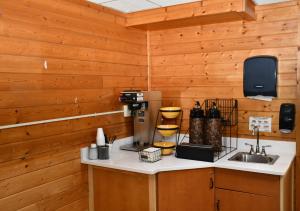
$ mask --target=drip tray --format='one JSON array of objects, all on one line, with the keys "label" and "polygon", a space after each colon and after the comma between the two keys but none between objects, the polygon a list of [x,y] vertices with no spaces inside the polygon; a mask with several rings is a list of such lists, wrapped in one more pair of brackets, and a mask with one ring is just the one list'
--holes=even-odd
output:
[{"label": "drip tray", "polygon": [[141,151],[146,148],[150,147],[150,145],[140,146],[137,144],[128,144],[120,146],[121,151],[122,150],[131,151],[137,152]]}]

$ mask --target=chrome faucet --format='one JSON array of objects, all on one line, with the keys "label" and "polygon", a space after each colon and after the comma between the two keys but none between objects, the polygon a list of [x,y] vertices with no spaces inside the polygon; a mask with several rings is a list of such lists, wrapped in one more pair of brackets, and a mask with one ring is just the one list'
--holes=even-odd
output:
[{"label": "chrome faucet", "polygon": [[258,155],[267,156],[267,154],[265,148],[270,147],[272,146],[270,145],[266,145],[261,147],[262,149],[260,152],[260,148],[259,131],[259,127],[258,125],[254,125],[252,129],[252,135],[255,135],[256,132],[257,137],[257,141],[255,151],[254,153],[254,148],[252,144],[245,143],[245,145],[249,146],[251,147],[249,153],[249,155],[253,155],[254,154]]},{"label": "chrome faucet", "polygon": [[253,135],[255,135],[255,131],[257,136],[257,141],[255,153],[258,154],[260,154],[260,150],[259,139],[259,126],[255,125],[254,127],[253,125],[252,134]]},{"label": "chrome faucet", "polygon": [[262,146],[262,148],[261,155],[266,156],[267,156],[267,154],[265,150],[266,147],[271,147],[271,145],[265,145],[267,146]]}]

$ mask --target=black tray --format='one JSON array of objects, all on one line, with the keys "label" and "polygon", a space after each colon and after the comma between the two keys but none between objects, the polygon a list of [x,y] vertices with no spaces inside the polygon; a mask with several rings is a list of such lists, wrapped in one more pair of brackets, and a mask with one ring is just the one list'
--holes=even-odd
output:
[{"label": "black tray", "polygon": [[209,145],[205,145],[189,144],[181,144],[176,146],[176,152],[175,156],[178,158],[188,159],[193,160],[205,161],[210,162],[214,162],[214,151],[213,146]]}]

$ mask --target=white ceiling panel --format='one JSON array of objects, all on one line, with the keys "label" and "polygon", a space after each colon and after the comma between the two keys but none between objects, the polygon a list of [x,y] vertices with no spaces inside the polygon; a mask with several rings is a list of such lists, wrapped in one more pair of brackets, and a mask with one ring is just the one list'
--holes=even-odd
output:
[{"label": "white ceiling panel", "polygon": [[270,4],[275,3],[283,2],[290,1],[288,0],[254,0],[254,2],[258,5]]},{"label": "white ceiling panel", "polygon": [[[200,1],[202,0],[86,0],[88,1],[120,11],[125,13],[129,13],[139,11],[145,10],[162,7],[171,6],[179,4],[194,2]],[[275,3],[290,1],[291,0],[254,0],[254,2],[258,5],[270,4]]]},{"label": "white ceiling panel", "polygon": [[150,9],[157,8],[160,6],[156,4],[146,0],[114,0],[107,2],[101,4],[104,6],[105,6],[127,13],[144,10]]},{"label": "white ceiling panel", "polygon": [[97,3],[95,4],[99,4],[110,1],[108,0],[87,0],[90,2]]},{"label": "white ceiling panel", "polygon": [[159,5],[162,7],[171,6],[179,4],[181,4],[195,2],[200,1],[201,0],[148,0]]}]

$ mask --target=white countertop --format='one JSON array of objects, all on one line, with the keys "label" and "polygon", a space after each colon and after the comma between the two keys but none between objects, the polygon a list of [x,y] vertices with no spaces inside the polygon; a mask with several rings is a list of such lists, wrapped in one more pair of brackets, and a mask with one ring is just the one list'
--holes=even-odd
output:
[{"label": "white countertop", "polygon": [[249,147],[244,145],[245,142],[255,144],[257,140],[251,139],[239,139],[238,143],[239,143],[238,149],[222,158],[214,163],[176,158],[174,155],[168,156],[163,156],[161,160],[154,163],[148,163],[140,161],[138,157],[138,153],[129,151],[119,150],[119,146],[132,141],[132,137],[127,137],[129,138],[121,139],[114,143],[109,160],[88,160],[88,148],[81,149],[81,163],[90,165],[110,168],[141,173],[148,174],[155,174],[159,172],[166,171],[194,169],[213,167],[223,168],[237,170],[261,173],[275,175],[285,175],[296,155],[296,142],[260,140],[260,144],[261,146],[270,144],[273,147],[265,149],[268,154],[276,154],[280,156],[276,162],[273,165],[267,164],[247,163],[234,161],[230,161],[227,159],[240,151],[249,151]]}]

